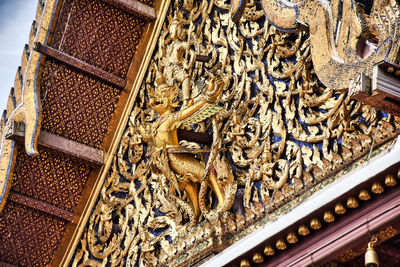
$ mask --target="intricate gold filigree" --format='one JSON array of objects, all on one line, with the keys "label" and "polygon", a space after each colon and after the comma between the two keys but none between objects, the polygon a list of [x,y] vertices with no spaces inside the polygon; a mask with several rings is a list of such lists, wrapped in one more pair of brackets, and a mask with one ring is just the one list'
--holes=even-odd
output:
[{"label": "intricate gold filigree", "polygon": [[314,68],[320,80],[327,86],[336,89],[348,89],[350,81],[362,74],[372,78],[372,69],[374,65],[384,60],[397,66],[399,62],[399,37],[400,7],[396,0],[379,0],[371,1],[369,8],[353,0],[333,0],[328,2],[320,0],[312,1],[305,0],[297,1],[284,0],[280,1],[272,0],[262,0],[262,4],[269,20],[280,29],[288,31],[296,31],[307,28],[310,36],[310,44]]},{"label": "intricate gold filigree", "polygon": [[[231,18],[229,0],[177,1],[172,5],[144,84],[140,91],[117,153],[75,257],[72,265],[109,263],[128,265],[188,265],[214,251],[219,251],[241,236],[237,234],[246,227],[256,229],[253,223],[340,170],[345,166],[369,151],[373,142],[380,144],[394,137],[398,131],[398,120],[352,100],[346,91],[338,91],[322,86],[313,70],[308,36],[304,33],[283,33],[268,24],[257,1],[249,1],[239,22],[235,24]],[[199,167],[205,178],[215,170],[216,181],[224,191],[223,201],[217,190],[206,190],[201,193],[184,189],[185,179],[196,187],[201,181],[192,177],[185,178],[183,171],[171,166],[174,156],[191,150],[200,152],[181,162],[196,166],[202,162],[205,166]],[[176,114],[194,110],[206,103],[203,97],[209,84],[223,76],[222,96],[213,99],[221,110],[212,117],[197,113],[190,117],[190,123],[183,123],[182,117],[173,119]],[[170,130],[193,124],[196,132],[212,135],[212,145],[205,145],[191,142],[179,143],[175,132],[171,135]],[[217,199],[231,205],[228,196],[235,198],[233,208],[224,212],[216,212]],[[167,103],[166,107],[180,108],[167,114],[155,107]],[[196,212],[195,195],[203,206]],[[181,88],[182,94],[171,88]],[[229,233],[236,237],[227,239]]]},{"label": "intricate gold filigree", "polygon": [[[161,172],[168,180],[173,185],[173,189],[180,195],[180,191],[184,190],[189,201],[193,209],[190,213],[190,220],[193,225],[201,214],[207,215],[207,205],[205,201],[207,197],[207,187],[210,187],[216,196],[218,203],[217,212],[222,212],[231,208],[233,199],[233,195],[224,196],[224,193],[230,192],[230,190],[225,190],[218,181],[216,171],[205,172],[204,164],[198,159],[194,155],[208,150],[200,149],[186,148],[179,144],[177,129],[183,125],[191,125],[202,121],[218,112],[221,108],[211,103],[215,102],[220,95],[224,86],[224,81],[218,77],[211,80],[206,91],[201,99],[197,100],[193,105],[181,107],[180,111],[175,111],[173,107],[180,107],[176,101],[178,93],[178,88],[164,84],[158,85],[155,92],[149,92],[150,100],[149,106],[160,115],[158,118],[151,126],[151,133],[146,133],[145,129],[139,124],[139,128],[141,135],[151,143],[153,150],[153,156],[152,160],[155,168]],[[232,179],[229,185],[232,185],[233,181]],[[201,184],[200,190],[197,186]]]}]

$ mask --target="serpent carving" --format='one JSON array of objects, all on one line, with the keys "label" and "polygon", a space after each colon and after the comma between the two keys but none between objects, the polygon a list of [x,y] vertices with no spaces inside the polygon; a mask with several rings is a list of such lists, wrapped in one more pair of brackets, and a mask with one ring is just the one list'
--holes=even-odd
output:
[{"label": "serpent carving", "polygon": [[398,64],[399,32],[400,10],[396,0],[375,0],[370,11],[365,11],[363,5],[352,0],[337,1],[333,0],[329,2],[324,0],[307,0],[296,2],[292,2],[285,0],[263,0],[262,4],[266,15],[271,24],[283,31],[297,31],[307,28],[310,35],[310,44],[313,63],[317,76],[325,86],[335,89],[344,89],[349,87],[350,80],[354,80],[361,73],[372,76],[372,68],[375,64],[385,60],[393,64]]}]

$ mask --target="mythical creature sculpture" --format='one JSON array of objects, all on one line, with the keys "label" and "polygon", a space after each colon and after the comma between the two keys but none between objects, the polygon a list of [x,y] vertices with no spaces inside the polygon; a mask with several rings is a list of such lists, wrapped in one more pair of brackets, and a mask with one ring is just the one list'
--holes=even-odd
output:
[{"label": "mythical creature sculpture", "polygon": [[267,17],[272,24],[283,31],[294,31],[307,28],[310,34],[310,42],[313,64],[319,79],[328,87],[335,89],[349,88],[349,81],[356,78],[361,73],[371,76],[373,66],[384,60],[392,64],[398,64],[400,9],[396,0],[374,0],[371,11],[365,9],[363,5],[353,0],[344,0],[343,2],[336,0],[329,1],[321,0],[314,1],[306,0],[295,2],[284,0],[263,0],[262,4]]},{"label": "mythical creature sculpture", "polygon": [[[178,128],[183,125],[189,125],[204,119],[214,114],[219,111],[219,107],[213,104],[221,93],[224,86],[224,81],[218,77],[211,80],[205,93],[201,100],[198,101],[189,107],[182,108],[178,111],[173,110],[179,106],[177,101],[178,93],[178,88],[164,83],[158,86],[155,91],[149,92],[150,100],[149,106],[160,115],[158,118],[151,126],[151,133],[146,133],[143,127],[139,130],[145,141],[150,142],[155,150],[153,161],[157,169],[161,171],[173,185],[176,191],[184,190],[192,206],[196,220],[200,215],[201,211],[205,211],[205,197],[199,197],[199,195],[205,195],[208,185],[215,194],[218,201],[217,211],[223,211],[231,207],[224,207],[225,202],[224,191],[219,183],[215,172],[211,171],[205,180],[205,168],[201,162],[191,153],[196,153],[203,150],[192,150],[186,149],[179,144],[177,132]],[[199,191],[199,184],[202,185]]]}]

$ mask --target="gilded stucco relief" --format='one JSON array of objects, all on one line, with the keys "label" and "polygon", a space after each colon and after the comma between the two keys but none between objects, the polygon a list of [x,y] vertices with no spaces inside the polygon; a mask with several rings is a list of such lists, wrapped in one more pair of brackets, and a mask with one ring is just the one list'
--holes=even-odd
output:
[{"label": "gilded stucco relief", "polygon": [[[188,265],[230,245],[242,236],[244,229],[256,229],[255,222],[273,215],[279,208],[327,178],[331,177],[362,156],[369,153],[372,145],[380,145],[397,135],[398,119],[352,100],[346,90],[334,90],[323,86],[316,76],[310,51],[310,38],[305,32],[287,33],[278,30],[267,21],[259,1],[249,1],[240,20],[236,23],[231,20],[230,1],[214,0],[209,1],[176,1],[172,3],[146,78],[140,90],[110,170],[71,264],[75,266],[84,265],[122,265],[127,266]],[[178,130],[194,131],[212,139],[211,143],[180,140]]]}]

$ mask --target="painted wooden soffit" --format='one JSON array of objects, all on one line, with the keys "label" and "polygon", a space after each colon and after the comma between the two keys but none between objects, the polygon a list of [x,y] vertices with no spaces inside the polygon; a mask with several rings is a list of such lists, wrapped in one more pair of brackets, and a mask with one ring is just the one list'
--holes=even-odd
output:
[{"label": "painted wooden soffit", "polygon": [[85,73],[94,76],[94,77],[109,83],[114,86],[118,88],[123,89],[126,85],[126,80],[119,77],[87,63],[81,60],[75,58],[63,52],[57,50],[48,46],[42,44],[37,41],[34,45],[33,49],[38,52],[42,54],[55,59],[65,64]]}]

